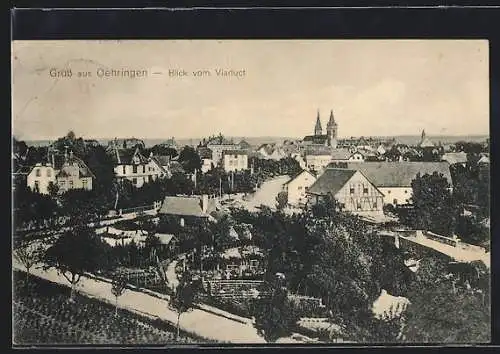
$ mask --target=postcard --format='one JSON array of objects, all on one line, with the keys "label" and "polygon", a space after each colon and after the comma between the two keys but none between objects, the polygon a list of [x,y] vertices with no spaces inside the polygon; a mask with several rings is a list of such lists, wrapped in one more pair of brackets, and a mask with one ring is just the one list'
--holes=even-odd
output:
[{"label": "postcard", "polygon": [[486,40],[25,40],[12,42],[12,98],[13,276],[13,346],[107,345],[288,344],[456,344],[489,343],[491,339],[490,257],[489,48]]}]

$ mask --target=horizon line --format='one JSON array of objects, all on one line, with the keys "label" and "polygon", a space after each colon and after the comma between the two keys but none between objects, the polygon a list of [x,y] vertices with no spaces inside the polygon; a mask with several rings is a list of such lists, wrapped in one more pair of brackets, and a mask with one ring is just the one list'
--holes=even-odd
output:
[{"label": "horizon line", "polygon": [[[124,139],[154,140],[167,140],[171,139],[180,140],[199,140],[206,139],[210,136],[204,137],[176,137],[176,135],[164,137],[139,137],[131,135],[130,136],[110,137],[99,137],[81,136],[77,137],[86,140],[103,140]],[[304,137],[298,137],[282,135],[260,135],[256,136],[242,135],[228,135],[222,134],[223,137],[230,138],[241,138],[245,139],[258,138],[291,138],[300,140]],[[366,138],[374,137],[379,138],[402,137],[416,137],[420,136],[420,132],[419,134],[409,134],[387,135],[355,135],[338,137],[338,139],[361,138],[361,137]],[[490,137],[489,133],[459,134],[438,134],[434,135],[426,132],[426,137],[484,137],[482,136]],[[12,138],[23,141],[55,141],[65,136],[60,136],[56,138],[52,137],[30,138],[20,138],[16,137],[16,134],[12,134]]]}]

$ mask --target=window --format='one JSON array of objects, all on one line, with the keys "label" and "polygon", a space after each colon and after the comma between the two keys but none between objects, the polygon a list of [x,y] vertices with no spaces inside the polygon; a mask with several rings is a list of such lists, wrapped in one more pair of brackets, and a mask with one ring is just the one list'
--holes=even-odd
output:
[{"label": "window", "polygon": [[34,186],[34,190],[35,192],[39,192],[39,182],[37,181],[35,181]]},{"label": "window", "polygon": [[355,190],[352,186],[350,189],[350,194],[354,194],[355,192]]},{"label": "window", "polygon": [[137,165],[133,165],[133,173],[136,174],[137,172]]},{"label": "window", "polygon": [[36,177],[40,177],[41,176],[41,172],[40,169],[36,169],[35,171],[36,175]]},{"label": "window", "polygon": [[397,199],[393,199],[393,204],[396,205],[397,205],[398,201]]},{"label": "window", "polygon": [[298,190],[302,190],[302,186],[298,186]]},{"label": "window", "polygon": [[137,178],[133,178],[132,183],[135,185],[137,185]]},{"label": "window", "polygon": [[391,190],[389,190],[388,189],[387,194],[390,194],[391,192]]},{"label": "window", "polygon": [[363,188],[363,193],[366,194],[368,194],[368,188],[366,187]]},{"label": "window", "polygon": [[377,207],[377,202],[374,202],[373,204],[373,208],[376,209]]},{"label": "window", "polygon": [[406,194],[409,192],[406,190],[403,192]]},{"label": "window", "polygon": [[70,180],[69,183],[69,188],[73,188],[73,180]]},{"label": "window", "polygon": [[142,173],[145,173],[145,167],[143,164],[142,169]]},{"label": "window", "polygon": [[51,177],[51,169],[47,169],[47,177]]},{"label": "window", "polygon": [[82,183],[83,189],[87,189],[87,183],[88,185],[87,180],[83,180]]}]

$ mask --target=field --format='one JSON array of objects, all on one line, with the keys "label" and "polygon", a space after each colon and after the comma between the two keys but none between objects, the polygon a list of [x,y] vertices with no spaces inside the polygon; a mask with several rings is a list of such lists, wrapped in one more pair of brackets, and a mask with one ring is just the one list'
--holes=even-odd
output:
[{"label": "field", "polygon": [[176,329],[172,326],[161,321],[147,319],[127,311],[119,309],[116,317],[114,306],[80,295],[76,295],[74,304],[69,302],[69,289],[37,278],[32,277],[27,286],[24,282],[25,273],[14,272],[13,328],[13,345],[56,344],[150,344],[195,343],[200,341],[182,334],[178,342],[174,341]]}]

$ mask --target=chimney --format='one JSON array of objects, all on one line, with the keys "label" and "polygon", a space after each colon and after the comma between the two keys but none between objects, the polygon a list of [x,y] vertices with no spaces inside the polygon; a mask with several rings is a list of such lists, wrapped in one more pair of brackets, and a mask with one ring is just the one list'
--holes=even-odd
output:
[{"label": "chimney", "polygon": [[204,194],[203,196],[202,194],[201,204],[203,214],[204,213],[206,213],[208,208],[208,195]]}]

